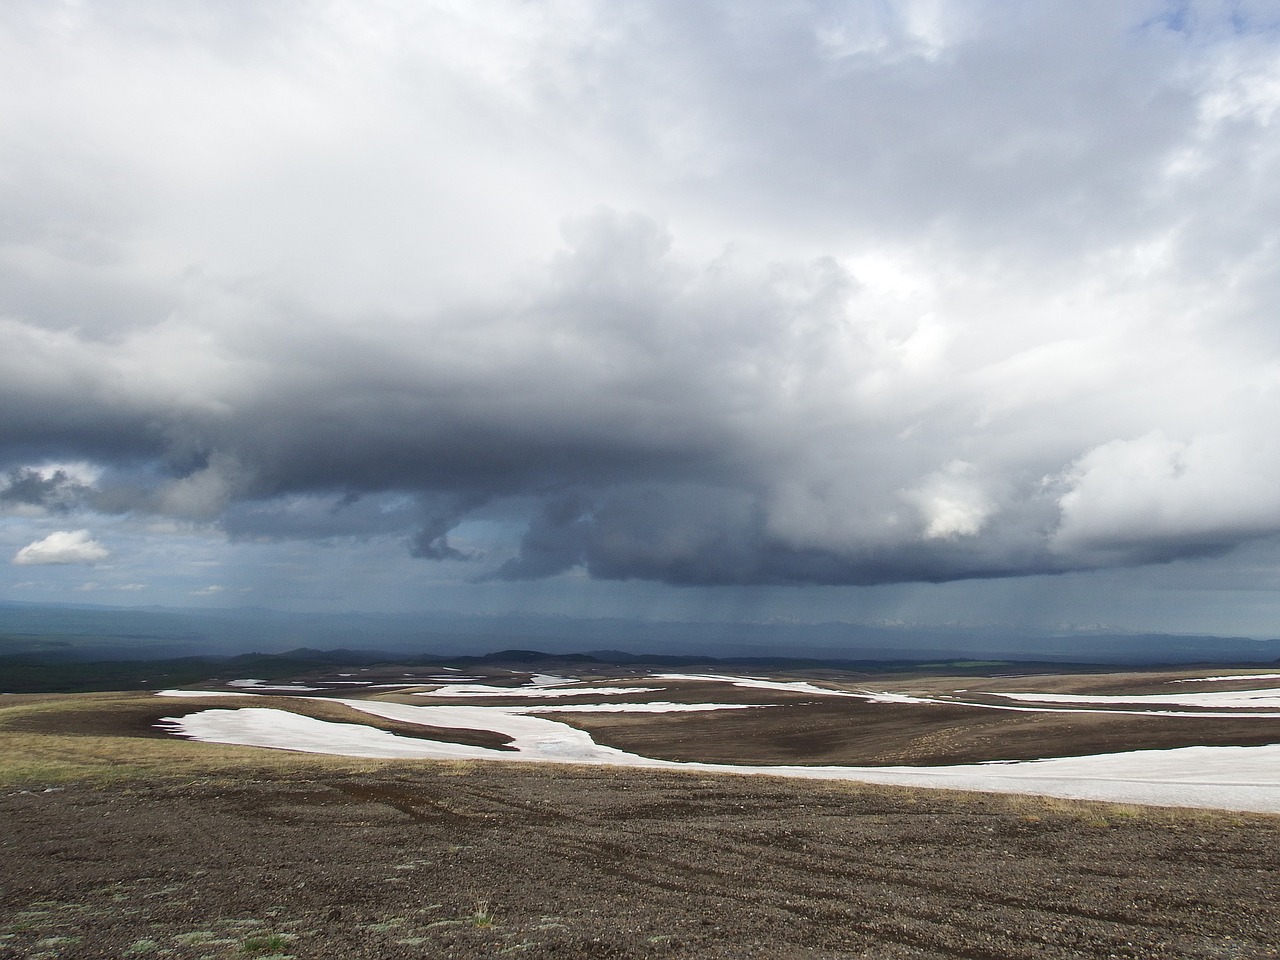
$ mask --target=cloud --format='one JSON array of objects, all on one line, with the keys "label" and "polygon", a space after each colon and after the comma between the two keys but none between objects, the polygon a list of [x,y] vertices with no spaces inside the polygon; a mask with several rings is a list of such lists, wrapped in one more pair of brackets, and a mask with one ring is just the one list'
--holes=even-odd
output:
[{"label": "cloud", "polygon": [[0,492],[0,504],[8,504],[35,507],[57,512],[65,512],[81,504],[91,489],[92,477],[78,477],[73,474],[74,469],[58,466],[39,469],[23,466],[10,471]]},{"label": "cloud", "polygon": [[594,526],[590,502],[578,496],[566,495],[544,501],[540,510],[530,521],[519,545],[519,553],[501,565],[493,575],[496,579],[513,580],[533,580],[563,573],[585,562],[588,537]]},{"label": "cloud", "polygon": [[926,479],[920,488],[905,493],[903,497],[915,503],[925,524],[923,535],[927,539],[952,538],[979,534],[994,508],[979,484],[970,479],[974,466],[964,461],[953,461],[936,474]]},{"label": "cloud", "polygon": [[[11,510],[172,519],[235,541],[399,539],[421,561],[468,560],[475,579],[530,580],[583,569],[594,577],[692,584],[933,582],[1147,564],[1221,552],[1280,532],[1280,456],[1265,427],[1280,415],[1280,345],[1272,315],[1279,289],[1280,152],[1273,145],[1280,90],[1271,26],[1256,14],[1205,9],[1172,18],[1146,2],[1025,5],[901,2],[864,7],[640,3],[628,7],[503,3],[483,10],[309,3],[272,16],[236,7],[207,11],[148,2],[54,14],[23,5],[0,28],[0,83],[7,138],[0,232],[0,504]],[[466,551],[453,531],[478,519],[515,531],[504,550]],[[83,460],[89,473],[47,467]]]},{"label": "cloud", "polygon": [[468,560],[468,555],[454,547],[448,542],[448,533],[452,526],[446,518],[435,518],[411,537],[409,551],[411,556],[422,559],[437,560]]},{"label": "cloud", "polygon": [[110,551],[92,538],[88,530],[72,531],[57,531],[18,550],[10,562],[20,565],[92,564],[108,559]]},{"label": "cloud", "polygon": [[1245,540],[1280,532],[1280,495],[1270,481],[1280,467],[1280,451],[1265,430],[1240,429],[1178,441],[1158,431],[1130,440],[1111,441],[1087,452],[1073,466],[1065,479],[1068,489],[1060,498],[1062,521],[1053,534],[1052,547],[1064,553],[1092,553],[1124,563],[1158,562],[1184,555],[1223,553]]}]

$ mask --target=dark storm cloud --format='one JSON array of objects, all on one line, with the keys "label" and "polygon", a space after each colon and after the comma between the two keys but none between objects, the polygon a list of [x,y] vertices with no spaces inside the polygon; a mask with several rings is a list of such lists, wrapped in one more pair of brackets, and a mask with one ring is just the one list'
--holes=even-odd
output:
[{"label": "dark storm cloud", "polygon": [[[594,577],[696,584],[935,582],[1163,562],[1216,553],[1280,531],[1280,446],[1273,438],[1280,352],[1271,315],[1279,280],[1280,154],[1270,147],[1280,79],[1274,40],[1247,18],[1204,7],[1189,22],[1152,3],[699,4],[503,4],[487,9],[306,4],[276,13],[140,2],[113,8],[17,6],[0,18],[1,203],[0,245],[0,505],[178,520],[243,541],[400,537],[421,560],[472,560],[476,579],[529,580],[582,569]],[[460,528],[496,516],[525,523],[519,543],[473,551]],[[70,459],[94,464],[96,480],[57,472]]]},{"label": "dark storm cloud", "polygon": [[1026,538],[1020,525],[1006,522],[983,538],[930,543],[888,543],[838,551],[799,548],[769,529],[765,499],[740,490],[684,485],[638,487],[622,485],[593,510],[580,496],[550,501],[530,523],[517,557],[496,571],[500,579],[524,579],[552,575],[582,564],[592,577],[615,580],[646,579],[677,585],[752,584],[881,584],[908,581],[941,582],[963,578],[1004,577],[1071,570],[1071,560],[1052,555],[1040,542]]},{"label": "dark storm cloud", "polygon": [[87,485],[73,478],[64,469],[55,469],[47,475],[31,468],[18,468],[9,473],[0,489],[0,503],[22,504],[60,511],[68,510],[82,502],[90,489]]},{"label": "dark storm cloud", "polygon": [[516,580],[537,579],[563,573],[583,563],[586,558],[587,541],[593,527],[589,501],[580,497],[571,495],[552,498],[542,504],[540,511],[531,519],[521,540],[518,555],[502,565],[493,576],[500,579]]},{"label": "dark storm cloud", "polygon": [[220,525],[232,538],[243,539],[260,538],[310,540],[350,537],[362,538],[401,533],[423,518],[424,507],[419,498],[401,493],[390,494],[354,495],[292,494],[264,500],[248,500],[231,503],[220,517]]},{"label": "dark storm cloud", "polygon": [[462,560],[469,559],[469,555],[452,546],[448,539],[448,533],[452,526],[447,518],[434,518],[411,537],[409,551],[411,556],[421,559],[434,560]]},{"label": "dark storm cloud", "polygon": [[409,546],[411,556],[422,559],[463,561],[479,559],[474,553],[459,549],[449,542],[449,534],[471,511],[483,505],[485,497],[472,494],[465,494],[456,498],[450,503],[438,503],[431,509],[424,523],[410,539]]}]

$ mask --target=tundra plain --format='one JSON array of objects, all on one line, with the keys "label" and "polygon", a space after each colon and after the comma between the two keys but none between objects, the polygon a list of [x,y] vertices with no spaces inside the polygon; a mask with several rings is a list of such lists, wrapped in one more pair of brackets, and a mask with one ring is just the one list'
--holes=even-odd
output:
[{"label": "tundra plain", "polygon": [[[1022,677],[680,676],[623,668],[542,676],[510,667],[471,676],[413,676],[390,667],[301,677],[290,683],[211,683],[168,698],[145,693],[0,697],[0,763],[4,866],[0,957],[864,957],[977,958],[1280,957],[1280,817],[1265,814],[722,772],[688,765],[925,767],[1213,748],[1245,751],[1280,742],[1280,716],[1266,693],[1277,679],[1237,670],[1226,680],[1184,671]],[[182,718],[248,707],[461,751],[455,759],[377,758],[192,741]],[[597,755],[507,762],[531,745],[499,725],[426,724],[401,718],[421,708],[497,708],[503,716],[561,724],[604,749],[657,762],[627,766]]]}]

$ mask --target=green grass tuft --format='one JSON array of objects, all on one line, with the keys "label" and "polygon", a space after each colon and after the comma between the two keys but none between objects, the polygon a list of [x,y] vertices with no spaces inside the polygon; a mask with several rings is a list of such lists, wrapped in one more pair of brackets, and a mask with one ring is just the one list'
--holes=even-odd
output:
[{"label": "green grass tuft", "polygon": [[495,922],[494,916],[490,909],[487,900],[481,900],[476,903],[474,912],[466,919],[470,926],[482,929],[492,927]]},{"label": "green grass tuft", "polygon": [[289,938],[285,935],[276,933],[269,934],[254,934],[247,937],[241,943],[240,952],[249,956],[258,957],[281,953],[287,944]]}]

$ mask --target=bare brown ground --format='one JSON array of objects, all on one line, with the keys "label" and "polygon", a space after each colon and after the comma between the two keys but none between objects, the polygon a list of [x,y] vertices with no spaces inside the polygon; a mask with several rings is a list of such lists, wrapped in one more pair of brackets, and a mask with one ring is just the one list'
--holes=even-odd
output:
[{"label": "bare brown ground", "polygon": [[[850,699],[786,700],[784,706],[697,713],[639,714],[543,714],[589,732],[598,742],[639,754],[663,759],[752,764],[793,763],[853,765],[932,765],[1069,756],[1198,745],[1245,746],[1280,742],[1280,719],[1138,716],[1102,713],[1049,713],[1003,711],[961,706],[869,703]],[[704,699],[725,702],[739,701],[732,691],[704,691]]]},{"label": "bare brown ground", "polygon": [[[1075,756],[1143,749],[1165,749],[1188,746],[1253,746],[1280,742],[1280,718],[1134,715],[1086,709],[1079,712],[1035,712],[940,704],[880,703],[741,687],[722,682],[646,680],[643,685],[663,688],[660,693],[607,697],[609,704],[658,700],[680,703],[708,702],[758,705],[759,709],[664,714],[548,713],[541,714],[589,732],[600,743],[646,756],[672,760],[754,764],[933,765]],[[1189,675],[1183,671],[1022,677],[884,677],[852,681],[847,674],[831,673],[817,679],[848,690],[887,690],[931,697],[964,689],[963,697],[1008,706],[1018,705],[979,692],[1026,692],[1131,695],[1209,692],[1259,688],[1260,681],[1170,685],[1168,681]],[[556,703],[599,702],[606,698],[596,696],[549,701],[467,699],[466,704],[535,702],[553,712]],[[386,698],[419,705],[449,701],[392,695]],[[1176,707],[1179,712],[1194,713],[1194,708]]]},{"label": "bare brown ground", "polygon": [[397,764],[368,775],[321,772],[291,777],[69,786],[63,791],[0,794],[3,867],[0,901],[0,958],[242,958],[275,954],[304,958],[760,958],[1251,958],[1280,957],[1280,818],[1207,814],[753,778],[585,768],[528,768],[494,764]]},{"label": "bare brown ground", "polygon": [[[406,737],[467,744],[502,750],[509,749],[510,737],[490,731],[435,727],[380,718],[323,698],[280,697],[253,695],[241,697],[177,698],[158,698],[151,694],[119,695],[47,695],[5,698],[3,704],[47,702],[49,710],[20,713],[14,711],[0,719],[0,729],[14,732],[76,736],[111,736],[171,739],[172,735],[162,723],[165,718],[176,717],[207,709],[270,708],[285,710],[330,722],[356,724],[384,730]],[[66,709],[66,704],[79,700],[75,710]],[[103,706],[94,708],[94,698],[100,699]]]},{"label": "bare brown ground", "polygon": [[[0,721],[0,781],[21,785],[0,787],[0,960],[160,960],[476,958],[886,958],[1012,960],[1087,958],[1280,960],[1280,818],[779,779],[626,769],[455,763],[352,761],[156,738],[155,720],[209,707],[269,706],[423,735],[423,729],[379,720],[319,698],[169,699],[105,695],[6,698]],[[1003,713],[957,707],[865,705],[696,684],[663,699],[787,702],[787,707],[711,714],[565,715],[608,742],[649,754],[755,762],[943,762],[1203,743],[1279,742],[1275,721]],[[985,689],[1129,692],[1164,682],[1144,675],[1112,684],[1107,677],[982,681]],[[482,731],[426,731],[482,743]],[[940,680],[934,691],[966,686]]]}]

